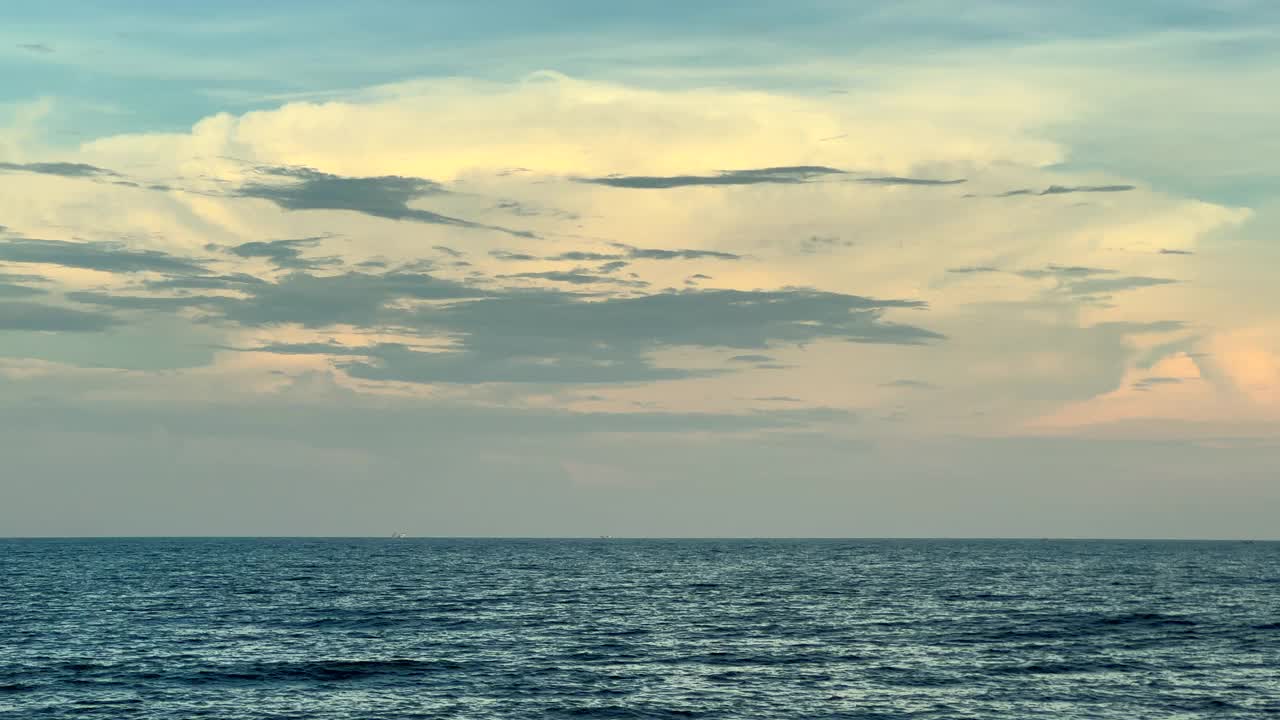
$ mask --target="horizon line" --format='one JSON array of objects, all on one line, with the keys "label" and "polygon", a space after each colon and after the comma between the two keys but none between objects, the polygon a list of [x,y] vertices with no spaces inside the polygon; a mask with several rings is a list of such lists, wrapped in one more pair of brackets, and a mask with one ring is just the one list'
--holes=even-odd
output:
[{"label": "horizon line", "polygon": [[486,540],[531,541],[611,540],[664,541],[949,541],[1008,541],[1135,542],[1280,542],[1280,537],[1207,537],[1115,536],[1045,536],[1023,535],[997,536],[798,536],[769,535],[753,536],[717,535],[695,536],[621,535],[409,535],[398,537],[387,535],[267,535],[245,534],[210,535],[0,535],[0,541],[23,540],[292,540]]}]

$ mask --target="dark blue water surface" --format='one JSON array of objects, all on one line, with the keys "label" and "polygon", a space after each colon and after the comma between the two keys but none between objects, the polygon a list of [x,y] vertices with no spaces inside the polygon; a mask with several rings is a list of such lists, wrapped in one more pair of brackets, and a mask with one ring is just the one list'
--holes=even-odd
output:
[{"label": "dark blue water surface", "polygon": [[769,541],[214,539],[0,540],[0,718],[1121,718],[1280,717],[1280,543],[1029,541]]}]

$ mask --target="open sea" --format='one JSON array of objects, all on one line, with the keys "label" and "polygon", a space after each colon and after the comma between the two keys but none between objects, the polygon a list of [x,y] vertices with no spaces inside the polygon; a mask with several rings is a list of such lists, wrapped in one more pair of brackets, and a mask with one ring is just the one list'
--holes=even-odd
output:
[{"label": "open sea", "polygon": [[369,718],[976,718],[1280,718],[1280,543],[1094,541],[772,540],[115,539],[0,541],[0,718]]}]

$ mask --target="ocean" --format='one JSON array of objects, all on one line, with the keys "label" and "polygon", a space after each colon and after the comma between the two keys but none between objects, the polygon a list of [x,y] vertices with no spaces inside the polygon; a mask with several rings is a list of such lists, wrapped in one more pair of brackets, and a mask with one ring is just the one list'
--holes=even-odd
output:
[{"label": "ocean", "polygon": [[501,718],[1125,718],[1280,718],[1280,542],[843,540],[69,539],[0,541],[0,718],[296,718],[300,719]]}]

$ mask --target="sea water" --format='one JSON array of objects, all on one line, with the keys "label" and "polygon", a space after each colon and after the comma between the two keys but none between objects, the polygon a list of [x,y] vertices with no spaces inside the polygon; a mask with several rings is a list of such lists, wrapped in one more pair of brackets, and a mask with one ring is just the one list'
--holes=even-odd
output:
[{"label": "sea water", "polygon": [[0,541],[0,718],[981,718],[1280,718],[1280,544],[1257,542],[822,540],[117,539]]}]

